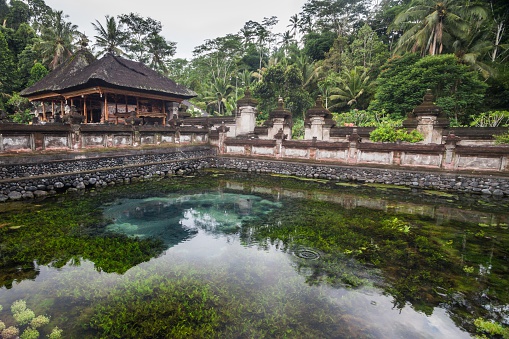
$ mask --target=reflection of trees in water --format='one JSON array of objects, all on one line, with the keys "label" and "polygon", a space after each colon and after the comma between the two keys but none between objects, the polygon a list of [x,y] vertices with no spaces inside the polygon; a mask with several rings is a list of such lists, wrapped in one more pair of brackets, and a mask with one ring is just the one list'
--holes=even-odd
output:
[{"label": "reflection of trees in water", "polygon": [[[241,242],[248,244],[254,244],[264,249],[274,248],[290,254],[296,271],[303,276],[309,285],[326,284],[334,287],[351,288],[377,286],[393,297],[394,307],[401,309],[410,305],[416,310],[431,315],[436,307],[445,307],[450,311],[455,322],[460,326],[472,330],[472,320],[480,316],[498,321],[509,314],[506,306],[509,302],[509,283],[504,278],[504,263],[507,253],[503,245],[508,243],[509,237],[503,230],[503,224],[485,225],[483,234],[477,224],[443,220],[423,219],[410,215],[387,213],[381,210],[353,207],[349,198],[349,208],[321,200],[293,200],[278,214],[241,230]],[[468,274],[470,266],[474,272]]]},{"label": "reflection of trees in water", "polygon": [[11,289],[14,282],[18,283],[24,280],[35,280],[39,274],[39,270],[37,268],[34,263],[33,263],[22,266],[24,267],[2,267],[0,270],[0,288],[4,287],[8,289]]}]

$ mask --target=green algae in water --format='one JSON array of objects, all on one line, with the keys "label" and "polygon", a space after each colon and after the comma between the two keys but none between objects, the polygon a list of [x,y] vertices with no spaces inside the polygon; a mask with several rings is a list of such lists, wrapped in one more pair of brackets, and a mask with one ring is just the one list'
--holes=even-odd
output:
[{"label": "green algae in water", "polygon": [[[484,234],[480,237],[478,223],[507,225],[507,213],[490,213],[491,205],[462,211],[442,201],[437,205],[419,198],[418,205],[408,201],[408,192],[400,202],[376,197],[375,190],[366,191],[370,197],[356,196],[344,188],[328,191],[322,183],[304,182],[297,184],[270,177],[230,174],[226,177],[171,178],[154,184],[146,183],[108,191],[78,203],[61,201],[56,206],[28,207],[31,212],[8,215],[5,222],[27,226],[17,230],[0,229],[3,262],[16,263],[16,252],[5,251],[13,238],[28,264],[31,253],[41,258],[44,251],[47,261],[36,259],[37,275],[19,279],[8,289],[0,289],[0,299],[8,303],[27,295],[30,305],[46,305],[42,313],[51,315],[52,326],[59,326],[71,337],[89,338],[106,337],[315,337],[326,338],[349,337],[470,337],[464,329],[475,332],[474,320],[481,317],[503,323],[507,318],[508,290],[506,257],[509,240],[503,227],[482,228]],[[122,270],[110,275],[104,269],[122,258],[136,257],[144,245],[158,240],[163,242],[165,251],[155,251],[145,260],[134,260]],[[36,212],[38,222],[27,222]]]}]

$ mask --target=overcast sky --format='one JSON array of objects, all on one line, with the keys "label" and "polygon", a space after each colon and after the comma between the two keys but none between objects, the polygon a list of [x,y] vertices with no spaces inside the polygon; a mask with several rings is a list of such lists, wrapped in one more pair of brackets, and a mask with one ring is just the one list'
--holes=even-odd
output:
[{"label": "overcast sky", "polygon": [[105,26],[105,15],[116,16],[120,14],[137,13],[144,17],[150,17],[161,22],[163,26],[162,35],[168,40],[177,42],[177,52],[176,57],[191,59],[194,47],[202,44],[205,40],[236,33],[243,27],[244,23],[250,20],[256,21],[261,23],[264,17],[278,16],[279,22],[275,29],[276,32],[284,32],[289,24],[290,17],[301,12],[302,7],[307,0],[184,0],[175,1],[153,0],[73,0],[45,0],[46,4],[55,10],[61,10],[69,16],[68,20],[79,26],[79,31],[84,33],[91,38],[96,34],[91,23],[98,19]]}]

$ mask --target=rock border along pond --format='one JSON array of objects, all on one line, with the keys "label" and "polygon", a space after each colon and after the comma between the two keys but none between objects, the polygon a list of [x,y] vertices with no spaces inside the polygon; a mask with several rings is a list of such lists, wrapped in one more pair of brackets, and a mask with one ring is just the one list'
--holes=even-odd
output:
[{"label": "rock border along pond", "polygon": [[246,171],[257,173],[269,173],[310,178],[365,183],[375,183],[454,192],[489,195],[498,197],[509,196],[509,178],[483,173],[478,175],[448,172],[354,166],[342,166],[309,162],[295,162],[242,157],[218,156],[216,148],[208,146],[185,146],[181,147],[134,150],[123,149],[119,151],[32,155],[16,155],[0,160],[0,202],[39,198],[65,191],[77,191],[90,188],[129,183],[149,178],[188,174],[202,169],[213,168]]}]

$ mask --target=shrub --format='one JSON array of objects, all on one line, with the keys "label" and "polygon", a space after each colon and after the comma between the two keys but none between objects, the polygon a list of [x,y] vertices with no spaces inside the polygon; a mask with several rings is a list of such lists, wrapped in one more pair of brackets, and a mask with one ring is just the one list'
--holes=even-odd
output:
[{"label": "shrub", "polygon": [[507,133],[498,135],[493,135],[493,136],[495,139],[495,143],[498,144],[509,144],[509,130]]},{"label": "shrub", "polygon": [[470,126],[479,127],[491,127],[506,126],[509,122],[509,111],[490,111],[481,113],[474,118]]},{"label": "shrub", "polygon": [[416,130],[409,132],[405,129],[401,128],[397,128],[393,126],[389,125],[381,125],[370,133],[370,140],[377,142],[395,142],[399,141],[415,143],[423,140],[424,139],[423,135]]}]

